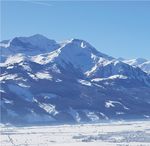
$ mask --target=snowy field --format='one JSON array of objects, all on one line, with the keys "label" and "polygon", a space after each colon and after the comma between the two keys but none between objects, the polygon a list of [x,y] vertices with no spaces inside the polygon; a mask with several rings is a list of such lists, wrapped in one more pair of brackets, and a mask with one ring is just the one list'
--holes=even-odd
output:
[{"label": "snowy field", "polygon": [[93,124],[68,125],[54,126],[42,126],[22,127],[14,127],[1,125],[1,131],[0,142],[1,146],[150,146],[150,121],[138,121],[136,122],[113,122],[109,123]]}]

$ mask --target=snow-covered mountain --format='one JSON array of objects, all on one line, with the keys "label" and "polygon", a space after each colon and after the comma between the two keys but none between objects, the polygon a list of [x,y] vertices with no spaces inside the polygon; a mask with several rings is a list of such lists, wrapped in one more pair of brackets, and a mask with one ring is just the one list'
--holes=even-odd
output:
[{"label": "snow-covered mountain", "polygon": [[150,61],[147,60],[142,58],[138,58],[136,59],[122,60],[124,62],[130,65],[135,66],[140,68],[145,72],[150,74]]},{"label": "snow-covered mountain", "polygon": [[0,60],[4,60],[10,55],[15,55],[19,53],[26,55],[32,56],[34,55],[46,53],[50,52],[54,50],[59,47],[60,47],[59,44],[55,43],[57,42],[53,40],[51,40],[39,34],[34,35],[29,37],[16,37],[11,40],[2,41],[0,44],[1,49],[2,59]]},{"label": "snow-covered mountain", "polygon": [[139,65],[139,66],[141,69],[149,74],[150,74],[150,61],[146,61],[148,62],[144,62],[143,64]]},{"label": "snow-covered mountain", "polygon": [[[11,40],[0,42],[2,59],[0,64],[1,68],[1,74],[0,78],[1,84],[1,103],[2,123],[24,124],[49,123],[53,122],[57,123],[64,122],[62,123],[73,122],[90,122],[88,121],[96,122],[101,120],[116,119],[139,118],[150,118],[150,77],[148,73],[128,62],[118,60],[110,56],[97,51],[94,47],[84,40],[74,39],[69,40],[62,43],[59,43],[55,41],[38,34],[30,37],[17,37]],[[142,64],[146,62],[145,60]]]},{"label": "snow-covered mountain", "polygon": [[138,58],[136,59],[123,60],[124,62],[131,65],[136,66],[143,64],[143,63],[149,61],[143,58]]}]

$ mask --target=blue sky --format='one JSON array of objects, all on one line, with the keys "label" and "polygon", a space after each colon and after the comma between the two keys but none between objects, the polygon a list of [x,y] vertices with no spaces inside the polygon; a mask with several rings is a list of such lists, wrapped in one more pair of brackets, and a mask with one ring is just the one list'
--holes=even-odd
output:
[{"label": "blue sky", "polygon": [[42,34],[52,39],[59,41],[72,38],[77,38],[86,40],[90,43],[100,51],[104,53],[108,54],[114,57],[134,58],[141,57],[150,59],[150,1],[141,2],[139,1],[126,2],[124,1],[117,2],[113,1],[106,2],[102,1],[88,2],[83,1],[73,2],[66,2],[36,1],[28,0],[12,1],[3,0],[1,4],[1,40],[10,39],[16,36],[29,36],[35,34]]}]

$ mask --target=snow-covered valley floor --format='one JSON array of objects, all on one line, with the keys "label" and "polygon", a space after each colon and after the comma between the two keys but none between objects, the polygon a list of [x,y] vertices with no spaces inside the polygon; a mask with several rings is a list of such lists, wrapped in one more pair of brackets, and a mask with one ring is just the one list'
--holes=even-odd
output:
[{"label": "snow-covered valley floor", "polygon": [[109,123],[91,124],[68,125],[52,126],[39,126],[25,127],[1,126],[1,131],[0,142],[1,146],[150,146],[150,121],[136,121],[132,122],[113,122]]}]

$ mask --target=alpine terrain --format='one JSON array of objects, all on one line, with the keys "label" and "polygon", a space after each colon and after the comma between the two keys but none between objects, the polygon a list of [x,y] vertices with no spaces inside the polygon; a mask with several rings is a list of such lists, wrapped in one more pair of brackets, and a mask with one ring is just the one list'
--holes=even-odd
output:
[{"label": "alpine terrain", "polygon": [[118,120],[127,119],[145,119],[150,118],[150,61],[141,58],[132,60],[118,59],[102,53],[97,50],[90,44],[84,40],[74,39],[69,40],[59,43],[55,41],[38,34],[28,37],[16,37],[11,40],[5,40],[0,43],[1,59],[0,68],[1,66],[1,74],[0,78],[1,84],[1,100],[0,104],[1,110],[1,123],[22,124],[72,123],[93,122],[98,122],[104,120],[109,120],[114,119]]}]

